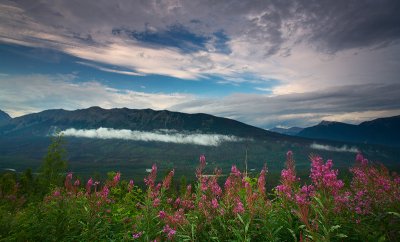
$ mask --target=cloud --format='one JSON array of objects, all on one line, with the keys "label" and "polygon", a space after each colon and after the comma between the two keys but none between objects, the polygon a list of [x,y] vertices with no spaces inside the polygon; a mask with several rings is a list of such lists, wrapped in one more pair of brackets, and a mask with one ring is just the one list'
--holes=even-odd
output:
[{"label": "cloud", "polygon": [[76,63],[87,66],[92,67],[99,70],[108,72],[120,74],[134,76],[143,76],[143,75],[136,72],[129,71],[125,71],[113,69],[100,66],[92,63],[88,63],[80,61],[77,61]]},{"label": "cloud", "polygon": [[314,143],[310,145],[310,148],[320,150],[330,151],[337,152],[344,152],[357,153],[359,152],[358,148],[354,147],[349,147],[345,145],[341,147],[337,147],[326,145],[324,145],[320,144]]},{"label": "cloud", "polygon": [[161,1],[99,0],[94,3],[90,1],[22,1],[3,1],[0,5],[0,42],[56,50],[82,59],[81,63],[104,71],[130,75],[159,75],[199,81],[214,81],[221,84],[241,85],[251,84],[255,90],[265,91],[265,94],[244,94],[238,93],[223,97],[205,99],[187,94],[148,93],[129,90],[114,89],[92,80],[80,83],[54,76],[41,75],[19,76],[0,76],[0,102],[3,108],[14,116],[50,108],[76,109],[90,106],[168,109],[186,112],[204,112],[236,119],[251,124],[267,128],[278,125],[289,126],[307,126],[317,123],[322,119],[357,122],[381,116],[399,115],[400,98],[398,79],[400,75],[400,17],[399,13],[400,2],[395,0],[366,1],[296,1],[292,0],[276,1],[211,1],[207,0],[189,1]]},{"label": "cloud", "polygon": [[170,108],[173,110],[192,113],[203,112],[239,120],[259,127],[270,128],[280,125],[292,127],[293,126],[300,126],[304,127],[314,125],[318,123],[322,120],[326,120],[348,122],[359,122],[383,116],[392,116],[400,114],[400,84],[371,84],[369,85],[354,85],[331,88],[303,93],[279,95],[274,96],[258,94],[234,94],[223,98],[205,99],[196,99],[184,103],[180,103]]},{"label": "cloud", "polygon": [[105,0],[97,1],[95,5],[90,1],[81,1],[73,3],[69,1],[44,1],[33,1],[4,2],[0,6],[0,41],[24,45],[55,49],[84,59],[86,63],[90,61],[121,67],[124,71],[113,69],[102,69],[129,75],[136,73],[142,75],[157,74],[185,79],[196,80],[217,76],[219,81],[232,83],[238,86],[237,81],[247,73],[252,73],[252,78],[244,78],[248,82],[259,81],[258,87],[272,79],[280,80],[271,90],[271,94],[299,93],[321,89],[335,85],[361,84],[375,82],[395,83],[399,74],[400,48],[398,40],[400,36],[399,2],[387,0],[382,2],[366,1],[351,2],[347,1],[246,1],[158,1],[152,0],[139,2],[122,0],[110,2]]},{"label": "cloud", "polygon": [[232,136],[217,134],[185,133],[172,130],[160,130],[151,132],[122,129],[103,128],[93,129],[77,129],[71,128],[63,131],[61,133],[66,136],[81,137],[85,138],[108,139],[119,139],[139,141],[152,142],[152,141],[159,142],[175,143],[184,144],[191,144],[207,146],[217,146],[224,142],[235,142],[243,140],[235,136]]},{"label": "cloud", "polygon": [[133,108],[141,108],[166,109],[179,103],[194,99],[193,95],[180,93],[148,93],[141,91],[128,90],[111,88],[108,86],[95,81],[77,82],[75,80],[76,76],[72,74],[67,75],[21,75],[0,77],[0,108],[14,117],[29,113],[41,111],[47,109],[61,108],[68,109],[86,108],[92,106],[100,106],[104,108],[124,107]]},{"label": "cloud", "polygon": [[213,115],[235,119],[258,127],[271,128],[279,125],[288,127],[295,126],[305,127],[317,124],[322,120],[349,122],[354,123],[385,116],[400,115],[400,84],[378,84],[342,86],[303,93],[279,95],[259,94],[234,94],[219,98],[205,97],[183,93],[154,93],[144,92],[145,88],[140,88],[140,91],[111,88],[94,80],[83,82],[76,82],[74,73],[66,75],[20,75],[0,76],[0,108],[14,117],[29,113],[41,111],[47,109],[62,108],[71,110],[93,106],[100,106],[104,108],[124,107],[141,109],[142,108],[150,108],[158,110],[165,109],[189,113],[208,113]]},{"label": "cloud", "polygon": [[400,9],[400,2],[393,0],[378,1],[359,1],[355,2],[347,1],[300,1],[299,8],[299,12],[307,13],[301,22],[306,29],[311,35],[310,40],[320,48],[324,49],[331,52],[354,48],[362,48],[374,46],[380,48],[392,44],[398,41],[400,37],[400,16],[397,14]]}]

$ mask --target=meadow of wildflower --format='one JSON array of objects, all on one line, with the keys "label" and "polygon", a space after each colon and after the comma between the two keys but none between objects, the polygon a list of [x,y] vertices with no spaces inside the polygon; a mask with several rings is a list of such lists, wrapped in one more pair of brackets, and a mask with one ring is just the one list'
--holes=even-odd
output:
[{"label": "meadow of wildflower", "polygon": [[19,176],[6,174],[1,177],[0,230],[0,241],[400,241],[400,176],[391,172],[382,165],[372,163],[358,153],[349,172],[350,176],[340,179],[332,161],[315,155],[310,157],[310,168],[309,179],[301,180],[296,174],[294,154],[289,150],[286,160],[286,167],[281,173],[280,184],[271,190],[266,190],[267,165],[263,168],[257,176],[251,178],[245,171],[241,171],[234,165],[225,177],[220,169],[215,169],[213,174],[205,174],[206,159],[204,155],[200,156],[196,174],[197,182],[185,186],[179,185],[174,179],[174,169],[161,179],[157,175],[157,166],[153,165],[151,171],[145,179],[145,187],[135,186],[135,179],[121,180],[121,172],[109,172],[107,181],[101,181],[91,178],[85,182],[70,172],[64,176],[62,185],[50,184],[43,196],[38,196],[30,184],[36,182],[32,175],[26,174]]}]

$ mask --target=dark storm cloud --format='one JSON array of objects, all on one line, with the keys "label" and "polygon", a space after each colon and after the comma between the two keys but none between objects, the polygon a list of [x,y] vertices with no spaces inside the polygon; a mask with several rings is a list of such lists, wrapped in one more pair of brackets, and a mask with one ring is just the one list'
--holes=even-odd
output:
[{"label": "dark storm cloud", "polygon": [[365,0],[353,0],[349,1],[345,0],[336,1],[320,0],[312,1],[301,1],[297,9],[300,14],[304,16],[299,22],[305,28],[310,30],[312,35],[310,40],[316,42],[319,47],[332,52],[350,48],[359,48],[373,46],[384,46],[392,43],[398,40],[400,36],[400,1],[394,0],[373,1]]},{"label": "dark storm cloud", "polygon": [[[367,0],[340,0],[336,1],[322,0],[298,1],[289,0],[281,1],[209,1],[205,0],[197,1],[96,1],[96,5],[89,1],[35,1],[21,0],[8,3],[22,9],[24,13],[39,23],[57,28],[65,34],[70,35],[82,40],[97,41],[93,36],[100,31],[109,32],[116,29],[129,29],[135,38],[152,41],[157,44],[165,44],[160,37],[166,37],[167,44],[174,44],[179,48],[183,42],[185,47],[191,43],[196,47],[203,47],[207,37],[222,30],[226,32],[228,38],[242,38],[249,42],[264,43],[263,48],[259,50],[268,56],[280,53],[286,56],[290,51],[291,45],[295,43],[304,42],[310,43],[319,49],[333,53],[345,49],[388,45],[398,40],[400,36],[400,1],[394,0],[373,1]],[[170,27],[179,25],[179,29]],[[155,32],[147,30],[153,27]]]}]

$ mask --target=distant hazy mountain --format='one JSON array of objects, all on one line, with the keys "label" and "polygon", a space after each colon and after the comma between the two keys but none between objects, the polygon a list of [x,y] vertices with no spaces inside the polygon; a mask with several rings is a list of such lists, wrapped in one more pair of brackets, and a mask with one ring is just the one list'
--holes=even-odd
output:
[{"label": "distant hazy mountain", "polygon": [[284,128],[275,127],[271,129],[270,130],[270,131],[282,134],[289,135],[296,135],[301,131],[304,129],[300,127],[296,127]]},{"label": "distant hazy mountain", "polygon": [[0,111],[0,124],[2,124],[7,122],[12,119],[11,118],[6,112],[5,112],[1,110]]},{"label": "distant hazy mountain", "polygon": [[223,134],[234,135],[242,137],[279,137],[280,135],[269,131],[226,118],[222,118],[206,114],[189,114],[177,112],[165,111],[156,111],[149,109],[141,109],[143,110],[125,108],[117,109],[103,109],[99,107],[91,107],[91,108],[72,111],[67,111],[62,109],[52,110],[48,110],[38,113],[30,114],[15,118],[0,126],[0,135],[21,135],[21,134],[42,136],[47,134],[56,128],[62,130],[70,128],[81,129],[94,129],[102,127],[117,129],[125,129],[143,131],[148,131],[162,129],[170,129],[180,131]]},{"label": "distant hazy mountain", "polygon": [[382,118],[364,122],[358,125],[346,124],[346,123],[323,121],[319,124],[315,126],[303,129],[302,131],[298,133],[298,136],[303,137],[317,139],[322,139],[340,141],[373,144],[379,144],[393,146],[400,146],[400,115],[392,117]]}]

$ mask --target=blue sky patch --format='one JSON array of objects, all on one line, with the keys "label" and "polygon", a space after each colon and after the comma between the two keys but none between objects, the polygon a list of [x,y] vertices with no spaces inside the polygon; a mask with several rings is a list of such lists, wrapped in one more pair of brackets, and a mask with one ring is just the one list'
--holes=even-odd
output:
[{"label": "blue sky patch", "polygon": [[132,76],[101,70],[101,68],[119,71],[125,71],[134,72],[125,68],[85,60],[50,49],[37,48],[2,44],[0,47],[0,64],[0,72],[9,76],[42,74],[52,76],[73,74],[76,78],[70,81],[77,83],[91,81],[95,81],[116,89],[155,93],[188,93],[200,96],[209,97],[215,97],[226,96],[233,93],[264,93],[266,92],[255,88],[261,84],[269,86],[275,84],[258,78],[250,73],[244,73],[240,78],[247,79],[252,78],[255,82],[248,82],[236,83],[222,77],[210,75],[199,80],[186,80],[168,76],[154,75]]},{"label": "blue sky patch", "polygon": [[209,37],[204,36],[196,34],[191,32],[182,25],[174,25],[163,31],[153,31],[148,29],[142,32],[138,31],[130,31],[123,29],[114,29],[112,34],[117,35],[123,33],[127,34],[131,37],[145,44],[156,45],[166,47],[170,47],[177,48],[185,52],[191,52],[200,50],[204,50]]},{"label": "blue sky patch", "polygon": [[147,29],[144,31],[130,31],[126,29],[120,29],[116,28],[112,30],[113,35],[117,35],[126,34],[132,38],[145,44],[153,45],[161,47],[170,47],[179,49],[183,52],[187,53],[194,52],[202,50],[207,50],[206,45],[208,43],[212,43],[215,49],[215,52],[229,54],[231,51],[227,43],[229,41],[229,37],[225,34],[223,30],[218,31],[209,36],[201,35],[191,32],[187,28],[182,25],[173,25],[164,30],[158,31]]}]

